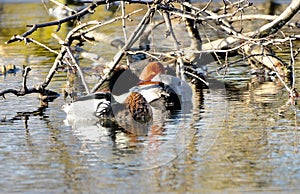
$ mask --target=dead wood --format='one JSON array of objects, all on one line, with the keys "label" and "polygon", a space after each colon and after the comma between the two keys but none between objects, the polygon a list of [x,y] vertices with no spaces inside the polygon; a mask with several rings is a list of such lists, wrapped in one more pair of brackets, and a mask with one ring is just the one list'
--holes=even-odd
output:
[{"label": "dead wood", "polygon": [[[119,64],[123,57],[136,54],[143,54],[149,58],[153,58],[157,60],[165,59],[177,62],[175,66],[178,76],[185,80],[187,74],[205,83],[201,76],[194,73],[199,66],[205,66],[200,62],[201,54],[205,52],[214,54],[224,52],[227,58],[229,52],[234,52],[241,51],[243,57],[259,63],[276,73],[277,77],[282,80],[282,76],[285,76],[288,65],[277,57],[271,50],[269,46],[281,42],[294,41],[299,40],[299,35],[295,35],[291,36],[286,39],[276,39],[272,36],[285,26],[296,15],[300,8],[300,1],[293,0],[287,8],[278,17],[270,16],[263,18],[271,21],[252,32],[244,32],[244,28],[237,29],[232,22],[247,20],[253,18],[258,19],[257,16],[243,15],[244,11],[253,5],[246,0],[240,0],[230,4],[224,3],[224,6],[211,10],[212,1],[210,1],[201,8],[197,7],[188,1],[174,0],[175,1],[157,0],[126,0],[122,2],[122,15],[106,21],[90,21],[79,23],[69,32],[64,40],[57,38],[61,47],[59,51],[54,50],[40,42],[29,37],[40,28],[44,28],[50,26],[57,26],[59,31],[62,24],[71,21],[80,21],[84,16],[95,12],[98,6],[114,2],[117,0],[81,0],[88,5],[79,11],[74,10],[65,5],[62,6],[73,13],[64,18],[49,22],[28,25],[29,30],[20,35],[14,35],[5,43],[8,44],[19,41],[23,41],[27,44],[32,43],[39,45],[57,55],[52,66],[43,82],[39,83],[33,87],[27,87],[26,81],[30,68],[25,68],[23,79],[23,84],[20,90],[8,89],[1,91],[0,95],[4,97],[5,94],[10,93],[20,96],[32,93],[38,93],[45,96],[49,90],[46,89],[54,76],[61,66],[66,66],[78,73],[85,88],[85,94],[95,93],[112,74],[114,70]],[[108,71],[103,73],[99,80],[92,89],[89,88],[79,62],[72,50],[75,40],[78,47],[82,46],[85,42],[98,41],[112,45],[118,49],[114,57],[108,65]],[[175,47],[167,52],[156,52],[150,51],[149,47],[150,43],[149,36],[156,27],[151,28],[149,24],[154,22],[154,16],[161,14],[162,21],[157,25],[165,24],[165,29],[166,35],[171,37]],[[126,2],[133,4],[141,4],[146,5],[147,12],[133,31],[129,36],[126,27],[126,20],[141,10],[134,11],[126,15]],[[122,20],[122,28],[124,36],[124,40],[114,39],[100,33],[94,32],[97,28]],[[173,18],[178,18],[185,23],[186,28],[190,44],[189,48],[184,48],[174,32],[175,31]],[[212,37],[207,37],[208,43],[203,44],[203,38],[198,27],[204,29],[208,26],[217,31],[222,31],[227,34],[226,38],[211,41]],[[137,41],[141,41],[138,49],[132,48]],[[187,67],[193,71],[186,71]],[[288,87],[289,92],[294,90]],[[205,30],[202,34],[206,34]],[[56,1],[50,0],[55,3]]]}]

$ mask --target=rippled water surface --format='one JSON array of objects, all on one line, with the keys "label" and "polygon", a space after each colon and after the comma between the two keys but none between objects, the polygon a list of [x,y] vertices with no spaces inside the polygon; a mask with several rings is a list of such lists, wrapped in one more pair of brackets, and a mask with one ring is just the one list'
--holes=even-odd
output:
[{"label": "rippled water surface", "polygon": [[[61,106],[66,103],[62,95],[49,104],[48,108],[41,108],[37,95],[34,94],[22,97],[16,97],[10,94],[0,101],[0,193],[65,193],[136,193],[177,192],[181,193],[244,192],[299,192],[300,171],[299,116],[298,106],[294,107],[286,106],[287,96],[286,90],[274,82],[260,82],[248,74],[249,67],[244,64],[233,65],[224,82],[213,83],[214,87],[207,90],[195,91],[193,106],[175,114],[164,121],[163,125],[153,126],[147,135],[134,136],[122,131],[116,131],[110,126],[105,127],[96,121],[68,123]],[[52,20],[48,16],[41,3],[32,3],[18,4],[0,4],[0,63],[6,65],[12,63],[20,69],[16,74],[0,75],[0,88],[19,88],[21,84],[22,65],[28,65],[32,67],[27,85],[32,85],[43,80],[56,56],[35,45],[26,46],[22,43],[4,44],[12,35],[25,32],[27,24],[39,23]],[[59,48],[51,34],[57,27],[51,27],[37,32],[33,37],[55,49]],[[55,77],[49,88],[62,94],[66,83],[65,73],[60,72]],[[90,51],[100,51],[102,56],[109,61],[116,50],[103,46],[89,46]],[[116,35],[123,35],[114,28],[108,28],[104,31]],[[58,34],[63,37],[67,32],[68,28],[64,26]],[[289,53],[282,52],[281,56],[288,62]],[[296,60],[296,73],[300,73],[298,56]],[[298,77],[295,84],[299,88],[300,79]],[[100,8],[96,13],[102,13],[104,9]],[[83,65],[88,66],[89,62],[84,60]],[[109,17],[99,14],[101,18]]]}]

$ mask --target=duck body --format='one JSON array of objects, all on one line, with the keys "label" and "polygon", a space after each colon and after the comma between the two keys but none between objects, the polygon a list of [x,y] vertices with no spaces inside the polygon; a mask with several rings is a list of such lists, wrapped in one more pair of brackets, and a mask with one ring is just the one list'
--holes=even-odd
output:
[{"label": "duck body", "polygon": [[[154,85],[150,83],[154,83],[157,87],[156,92],[151,92],[157,95],[156,100],[161,100],[165,105],[166,109],[180,109],[182,103],[187,101],[191,101],[192,96],[192,92],[191,88],[188,83],[181,79],[177,77],[170,75],[165,74],[165,69],[163,65],[159,62],[155,61],[156,62],[151,62],[144,68],[139,77],[141,81],[139,85],[141,86]],[[151,96],[150,94],[146,94],[143,96]],[[151,99],[152,102],[155,99]]]},{"label": "duck body", "polygon": [[[159,108],[163,110],[180,110],[182,102],[191,101],[192,91],[188,83],[174,76],[164,74],[165,72],[163,65],[159,62],[150,62],[143,70],[140,74],[138,81],[134,78],[134,82],[139,82],[134,85],[129,79],[135,76],[132,72],[130,76],[125,72],[122,74],[118,75],[118,77],[111,87],[112,95],[118,103],[122,103],[126,102],[126,98],[133,92],[141,94],[150,105],[154,107]],[[127,87],[127,91],[123,90]]]},{"label": "duck body", "polygon": [[11,74],[15,74],[17,71],[18,70],[14,64],[9,64],[5,65],[0,65],[0,75]]},{"label": "duck body", "polygon": [[164,110],[179,110],[180,108],[180,101],[179,97],[176,93],[171,87],[167,85],[162,82],[156,82],[150,81],[152,82],[142,82],[137,86],[134,87],[130,89],[130,92],[135,92],[140,93],[151,106],[157,108]]},{"label": "duck body", "polygon": [[160,82],[172,89],[179,98],[180,102],[183,103],[187,102],[191,102],[192,96],[192,90],[189,84],[185,81],[177,77],[170,75],[163,74],[159,74],[152,78],[152,81],[156,82]]}]

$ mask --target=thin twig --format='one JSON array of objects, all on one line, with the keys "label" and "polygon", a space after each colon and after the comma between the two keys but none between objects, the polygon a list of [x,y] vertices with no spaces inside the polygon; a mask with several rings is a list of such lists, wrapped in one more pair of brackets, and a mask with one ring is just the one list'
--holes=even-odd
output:
[{"label": "thin twig", "polygon": [[295,69],[294,65],[295,67],[295,62],[293,50],[293,44],[291,38],[289,42],[290,44],[290,52],[291,60],[291,64],[290,64],[292,68],[292,86],[290,87],[295,88]]},{"label": "thin twig", "polygon": [[27,78],[28,74],[31,70],[32,69],[28,66],[24,68],[22,78],[23,76],[22,87],[21,92],[26,93],[28,91],[27,84],[26,84],[27,82]]},{"label": "thin twig", "polygon": [[69,47],[66,47],[67,52],[69,57],[71,58],[73,66],[74,64],[76,68],[79,73],[79,75],[82,81],[82,83],[88,95],[89,93],[90,95],[90,90],[85,79],[85,77],[81,69],[77,63]]},{"label": "thin twig", "polygon": [[[227,67],[229,67],[233,65],[246,60],[250,58],[252,58],[258,56],[262,56],[273,57],[280,61],[283,65],[284,64],[286,63],[280,59],[280,58],[275,55],[271,54],[266,54],[260,53],[262,54],[253,54],[246,56],[242,58],[229,63],[227,63],[218,68],[216,71],[219,71]],[[212,72],[207,73],[209,74]]]},{"label": "thin twig", "polygon": [[132,46],[138,39],[144,31],[146,27],[149,23],[155,12],[155,8],[154,7],[150,7],[139,24],[131,35],[128,40],[128,43],[124,45],[120,51],[116,54],[112,63],[110,63],[110,69],[107,73],[103,75],[96,85],[95,85],[91,91],[93,93],[97,91],[101,86],[109,77],[121,59],[125,54],[127,50],[129,50]]},{"label": "thin twig", "polygon": [[164,19],[166,24],[167,32],[167,34],[171,36],[174,42],[174,48],[177,52],[179,57],[178,60],[179,65],[177,65],[176,72],[178,77],[179,77],[183,80],[185,80],[184,73],[183,68],[184,70],[184,66],[183,55],[182,50],[179,45],[180,45],[174,33],[171,21],[169,15],[169,13],[164,11],[163,14]]},{"label": "thin twig", "polygon": [[[97,8],[98,4],[97,3],[93,3],[93,4],[72,15],[62,19],[54,21],[43,23],[31,25],[29,25],[27,26],[32,28],[31,29],[22,34],[21,37],[25,37],[24,38],[30,35],[40,28],[57,25],[58,26],[59,26],[64,23],[68,22],[72,20],[78,19],[82,17],[87,14],[92,13],[95,8]],[[7,44],[18,41],[20,39],[16,39],[14,35],[11,39],[4,43]]]},{"label": "thin twig", "polygon": [[94,25],[94,26],[84,30],[82,30],[81,34],[84,35],[95,30],[96,29],[105,25],[107,25],[113,23],[122,19],[125,18],[127,19],[128,18],[134,14],[135,14],[142,11],[144,9],[137,9],[139,10],[134,10],[134,11],[128,14],[123,17],[124,16],[114,18],[107,21],[100,21],[94,20],[96,21],[91,21],[81,25],[82,26],[77,28],[80,29],[81,29],[89,25]]},{"label": "thin twig", "polygon": [[197,79],[207,86],[208,87],[209,87],[209,83],[197,75],[194,74],[187,71],[184,71],[184,73],[189,75]]},{"label": "thin twig", "polygon": [[123,1],[121,1],[121,5],[122,9],[121,8],[122,12],[122,27],[124,38],[126,44],[128,40],[127,36],[126,27],[126,19],[125,14],[126,16],[126,11],[125,2]]},{"label": "thin twig", "polygon": [[[126,44],[128,40],[127,36],[126,25],[126,20],[125,16],[126,12],[125,2],[123,1],[121,1],[122,19],[122,27],[123,33],[125,44]],[[129,59],[128,57],[126,58],[127,64],[129,67]]]},{"label": "thin twig", "polygon": [[200,12],[202,12],[208,9],[208,8],[212,2],[214,0],[209,0],[209,1],[206,5],[206,6],[201,9]]}]

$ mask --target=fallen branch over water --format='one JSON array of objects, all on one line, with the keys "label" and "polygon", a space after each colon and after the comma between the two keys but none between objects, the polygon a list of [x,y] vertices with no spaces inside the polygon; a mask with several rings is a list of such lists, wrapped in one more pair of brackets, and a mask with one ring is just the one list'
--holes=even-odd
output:
[{"label": "fallen branch over water", "polygon": [[0,92],[0,96],[2,96],[5,100],[5,95],[10,93],[15,95],[18,96],[23,96],[29,94],[38,93],[41,100],[46,103],[53,100],[59,96],[59,94],[53,91],[44,89],[43,88],[38,86],[29,88],[27,86],[27,78],[31,69],[31,68],[27,66],[27,67],[24,68],[22,77],[23,77],[22,85],[21,89],[18,90],[14,89],[7,89]]}]

